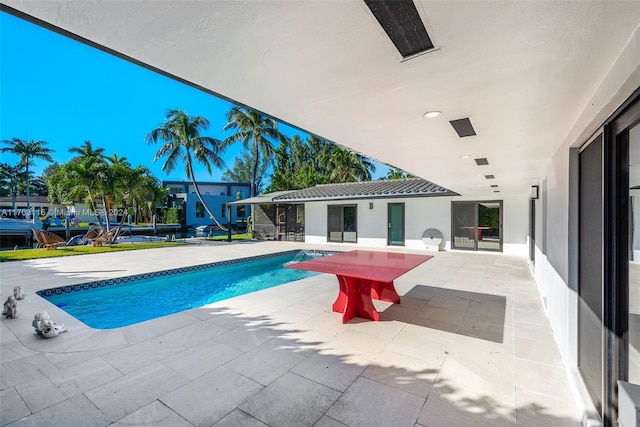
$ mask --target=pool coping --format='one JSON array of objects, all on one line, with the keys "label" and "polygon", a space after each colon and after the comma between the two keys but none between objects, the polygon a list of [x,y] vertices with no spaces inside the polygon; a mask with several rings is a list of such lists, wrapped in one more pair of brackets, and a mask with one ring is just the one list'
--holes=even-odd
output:
[{"label": "pool coping", "polygon": [[342,252],[340,251],[308,249],[295,249],[286,251],[264,254],[215,262],[152,272],[107,279],[89,282],[39,290],[34,293],[45,299],[51,296],[116,285],[131,283],[147,279],[170,276],[180,274],[206,270],[215,268],[241,264],[249,262],[263,260],[303,252],[307,254],[315,254],[330,255]]}]

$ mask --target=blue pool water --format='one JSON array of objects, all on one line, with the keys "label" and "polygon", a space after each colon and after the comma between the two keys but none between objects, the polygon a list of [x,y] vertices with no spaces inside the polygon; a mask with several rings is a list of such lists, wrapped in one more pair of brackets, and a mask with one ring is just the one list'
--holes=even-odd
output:
[{"label": "blue pool water", "polygon": [[320,273],[284,268],[285,264],[309,259],[324,255],[320,253],[309,253],[296,251],[230,265],[218,265],[223,263],[217,263],[208,268],[186,273],[166,272],[158,273],[152,278],[138,278],[141,276],[92,283],[88,290],[88,284],[37,292],[41,296],[70,314],[90,327],[98,329],[109,329],[121,327],[201,306],[214,302],[279,285],[312,276]]}]

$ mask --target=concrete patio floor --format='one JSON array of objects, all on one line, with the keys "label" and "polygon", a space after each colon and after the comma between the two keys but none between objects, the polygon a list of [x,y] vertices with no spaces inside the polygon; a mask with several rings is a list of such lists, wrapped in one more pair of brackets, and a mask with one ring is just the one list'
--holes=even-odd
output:
[{"label": "concrete patio floor", "polygon": [[[525,258],[487,253],[443,252],[395,281],[401,305],[375,301],[383,319],[379,323],[357,318],[343,325],[339,314],[330,311],[338,289],[335,276],[324,274],[123,328],[108,330],[93,330],[33,293],[41,289],[312,246],[287,242],[211,244],[5,263],[0,266],[1,297],[4,302],[17,285],[24,286],[26,298],[18,302],[18,319],[1,319],[0,425],[16,426],[125,426],[129,425],[180,426],[456,426],[579,426],[579,417],[563,365]],[[45,309],[56,323],[63,323],[70,330],[49,341],[35,336],[31,324],[34,314]],[[350,246],[315,246],[315,248],[350,250]]]}]

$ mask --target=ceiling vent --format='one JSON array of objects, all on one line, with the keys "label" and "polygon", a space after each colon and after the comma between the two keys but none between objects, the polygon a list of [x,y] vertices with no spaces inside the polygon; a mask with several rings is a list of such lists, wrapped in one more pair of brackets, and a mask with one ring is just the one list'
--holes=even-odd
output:
[{"label": "ceiling vent", "polygon": [[497,184],[493,184],[492,183],[491,188],[496,188],[499,186]]},{"label": "ceiling vent", "polygon": [[364,0],[364,1],[404,59],[432,50],[434,46],[412,0]]},{"label": "ceiling vent", "polygon": [[474,159],[478,166],[488,165],[489,163],[487,159],[488,158],[477,158],[475,159]]},{"label": "ceiling vent", "polygon": [[492,175],[485,175],[485,178],[488,179],[495,179],[495,176],[491,174]]},{"label": "ceiling vent", "polygon": [[465,137],[477,135],[468,117],[467,118],[459,119],[450,121],[450,123],[460,138]]}]

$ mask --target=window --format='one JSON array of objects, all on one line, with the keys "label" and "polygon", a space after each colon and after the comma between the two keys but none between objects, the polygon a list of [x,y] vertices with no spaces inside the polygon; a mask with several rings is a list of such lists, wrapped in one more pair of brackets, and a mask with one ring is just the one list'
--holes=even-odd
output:
[{"label": "window", "polygon": [[205,211],[203,203],[199,201],[196,201],[196,218],[204,218],[205,216]]},{"label": "window", "polygon": [[221,206],[221,217],[224,218],[226,217],[226,206],[227,205],[223,204]]},{"label": "window", "polygon": [[328,205],[328,229],[327,240],[330,242],[342,242],[357,243],[357,205]]},{"label": "window", "polygon": [[246,216],[246,206],[242,205],[238,205],[236,208],[236,215],[238,218],[242,218]]}]

